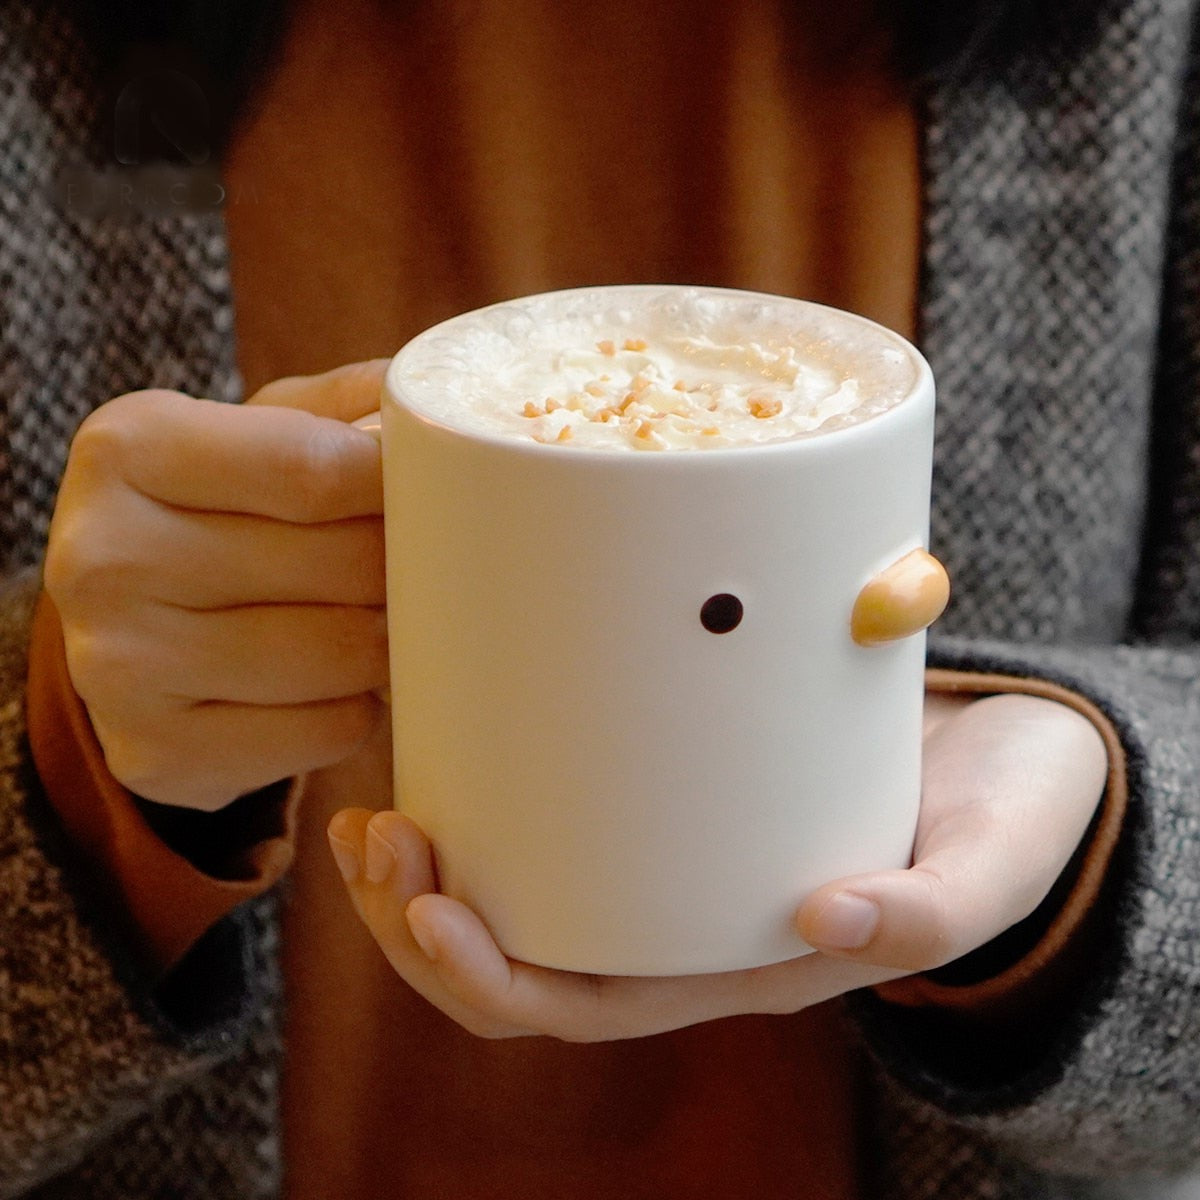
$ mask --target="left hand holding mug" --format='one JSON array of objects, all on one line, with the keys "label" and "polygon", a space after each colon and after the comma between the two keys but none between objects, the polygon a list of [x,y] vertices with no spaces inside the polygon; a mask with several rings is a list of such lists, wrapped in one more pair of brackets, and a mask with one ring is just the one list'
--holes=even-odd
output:
[{"label": "left hand holding mug", "polygon": [[846,992],[940,966],[986,943],[1038,907],[1076,850],[1103,793],[1108,761],[1103,741],[1087,718],[1053,701],[1016,694],[970,700],[929,696],[926,703],[922,804],[911,868],[871,873],[829,883],[807,897],[796,916],[802,936],[820,952],[770,966],[709,975],[646,978],[606,977],[562,972],[510,960],[502,954],[481,919],[463,904],[436,891],[432,849],[421,831],[400,813],[350,809],[338,813],[328,826],[331,845],[356,910],[397,972],[425,998],[473,1033],[490,1038],[545,1035],[576,1043],[638,1037],[739,1013],[790,1013]]}]

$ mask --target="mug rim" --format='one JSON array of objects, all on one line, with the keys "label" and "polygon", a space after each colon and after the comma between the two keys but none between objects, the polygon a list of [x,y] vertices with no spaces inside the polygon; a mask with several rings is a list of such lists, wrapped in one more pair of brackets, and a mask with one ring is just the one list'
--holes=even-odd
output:
[{"label": "mug rim", "polygon": [[[741,459],[751,455],[801,453],[800,447],[846,440],[912,415],[922,395],[927,393],[932,403],[935,387],[932,369],[922,352],[903,335],[863,315],[799,297],[750,290],[695,284],[650,283],[589,285],[522,295],[456,314],[414,335],[391,357],[385,374],[381,402],[394,405],[421,423],[454,436],[516,453],[547,454],[576,461],[587,460],[646,462]],[[438,335],[466,318],[525,304],[587,293],[647,293],[666,289],[721,297],[797,304],[831,314],[877,333],[902,350],[914,369],[914,379],[902,398],[884,411],[834,430],[813,430],[766,442],[746,442],[703,449],[681,448],[640,453],[609,447],[548,444],[506,433],[452,423],[408,401],[397,379],[406,356],[420,342]]]}]

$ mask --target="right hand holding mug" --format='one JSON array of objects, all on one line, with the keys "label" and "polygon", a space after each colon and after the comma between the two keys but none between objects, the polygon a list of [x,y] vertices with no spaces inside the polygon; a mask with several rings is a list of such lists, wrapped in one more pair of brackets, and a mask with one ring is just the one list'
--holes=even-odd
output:
[{"label": "right hand holding mug", "polygon": [[44,584],[60,615],[71,682],[85,704],[112,774],[132,792],[161,803],[212,811],[266,784],[343,760],[368,738],[383,715],[376,691],[387,683],[380,449],[376,439],[348,424],[378,407],[384,360],[269,383],[244,405],[231,406],[160,390],[126,394],[98,408],[82,425],[72,445],[50,532]]}]

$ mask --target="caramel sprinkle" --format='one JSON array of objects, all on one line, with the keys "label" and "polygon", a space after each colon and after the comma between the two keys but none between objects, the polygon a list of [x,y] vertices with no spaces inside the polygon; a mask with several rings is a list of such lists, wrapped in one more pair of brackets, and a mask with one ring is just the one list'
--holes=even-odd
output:
[{"label": "caramel sprinkle", "polygon": [[764,419],[778,415],[782,409],[782,402],[777,398],[752,397],[748,401],[749,410],[754,417]]},{"label": "caramel sprinkle", "polygon": [[[587,423],[617,426],[636,449],[662,449],[671,446],[673,437],[719,439],[723,432],[719,424],[718,384],[707,382],[690,384],[682,377],[671,382],[654,377],[653,368],[640,364],[628,364],[633,376],[624,384],[614,382],[610,374],[601,373],[579,382],[569,396],[525,402],[522,412],[526,418],[545,417],[561,409],[576,415],[567,425],[554,422],[554,427],[535,426],[534,439],[544,445],[582,439],[577,431],[587,429]],[[783,400],[756,386],[743,402],[749,415],[761,419],[775,417],[784,410]],[[639,352],[647,350],[650,343],[644,337],[630,336],[622,340],[602,339],[594,343],[599,353],[612,358],[620,351]],[[677,400],[663,388],[672,387]],[[705,410],[714,415],[705,419]]]}]

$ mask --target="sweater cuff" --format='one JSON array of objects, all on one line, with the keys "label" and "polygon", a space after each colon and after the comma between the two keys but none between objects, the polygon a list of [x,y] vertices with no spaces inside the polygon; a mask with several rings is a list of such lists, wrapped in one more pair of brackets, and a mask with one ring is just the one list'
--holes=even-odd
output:
[{"label": "sweater cuff", "polygon": [[286,781],[240,798],[216,814],[180,810],[138,799],[112,776],[83,703],[71,685],[59,615],[49,597],[43,592],[38,600],[32,627],[27,688],[27,719],[31,754],[47,797],[69,838],[88,863],[99,897],[122,917],[147,967],[161,973],[176,965],[202,935],[241,903],[268,890],[291,865],[300,783]]},{"label": "sweater cuff", "polygon": [[972,695],[1019,693],[1053,700],[1077,711],[1093,724],[1105,743],[1109,764],[1105,794],[1086,837],[1052,892],[1032,915],[987,945],[936,971],[899,980],[875,988],[881,999],[905,1007],[942,1009],[980,1025],[1006,1025],[1022,1020],[1027,1014],[1044,1011],[1070,992],[1072,984],[1086,968],[1095,935],[1096,902],[1116,847],[1126,811],[1128,792],[1125,750],[1112,723],[1092,701],[1062,686],[1036,679],[1005,675],[932,669],[926,672],[926,690],[945,694]]}]

